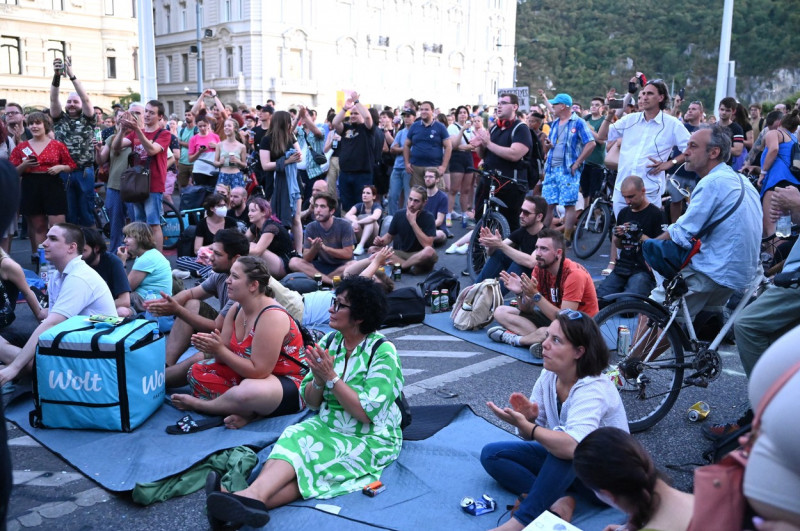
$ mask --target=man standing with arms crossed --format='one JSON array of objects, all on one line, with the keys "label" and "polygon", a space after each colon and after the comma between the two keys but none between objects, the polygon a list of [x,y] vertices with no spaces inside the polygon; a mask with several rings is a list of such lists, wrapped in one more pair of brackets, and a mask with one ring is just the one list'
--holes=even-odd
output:
[{"label": "man standing with arms crossed", "polygon": [[424,181],[425,168],[432,166],[438,167],[439,175],[444,175],[447,170],[453,147],[449,141],[449,134],[446,127],[435,119],[433,113],[434,105],[429,101],[424,101],[419,106],[420,119],[412,124],[409,130],[403,146],[403,154],[406,170],[411,176],[410,186],[425,186]]}]

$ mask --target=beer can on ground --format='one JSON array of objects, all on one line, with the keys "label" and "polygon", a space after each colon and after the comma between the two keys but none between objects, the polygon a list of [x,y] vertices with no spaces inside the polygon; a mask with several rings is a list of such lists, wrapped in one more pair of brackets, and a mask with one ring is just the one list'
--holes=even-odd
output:
[{"label": "beer can on ground", "polygon": [[517,298],[513,298],[512,300],[511,298],[510,305],[512,307],[518,307],[519,302]]},{"label": "beer can on ground", "polygon": [[440,311],[440,292],[437,290],[433,290],[431,293],[431,309],[432,313],[436,313]]},{"label": "beer can on ground", "polygon": [[618,328],[617,349],[617,354],[622,357],[627,357],[630,349],[630,331],[628,327],[624,325],[620,325]]},{"label": "beer can on ground", "polygon": [[393,279],[395,281],[400,281],[402,277],[402,270],[401,265],[398,261],[394,264]]},{"label": "beer can on ground", "polygon": [[441,292],[441,296],[440,301],[439,308],[442,312],[450,310],[449,295],[449,290],[444,288]]},{"label": "beer can on ground", "polygon": [[706,419],[710,412],[710,406],[705,402],[699,401],[688,409],[688,417],[690,421],[695,422],[701,421]]},{"label": "beer can on ground", "polygon": [[323,285],[322,284],[322,275],[318,273],[314,275],[314,279],[317,287],[317,291],[322,290]]},{"label": "beer can on ground", "polygon": [[339,285],[341,281],[341,277],[337,275],[338,276],[334,276],[332,280],[333,280],[333,286],[335,289]]}]

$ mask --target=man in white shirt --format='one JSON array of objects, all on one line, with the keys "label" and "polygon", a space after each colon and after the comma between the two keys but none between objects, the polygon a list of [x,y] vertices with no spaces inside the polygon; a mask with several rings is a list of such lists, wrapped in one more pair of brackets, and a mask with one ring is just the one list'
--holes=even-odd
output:
[{"label": "man in white shirt", "polygon": [[84,262],[81,257],[84,245],[84,237],[80,227],[67,223],[58,223],[49,230],[43,245],[47,261],[53,265],[57,271],[48,282],[48,291],[50,306],[47,316],[34,331],[29,339],[21,349],[8,343],[4,340],[0,340],[0,360],[5,366],[0,372],[0,386],[17,377],[20,372],[30,369],[34,358],[39,337],[43,332],[76,315],[94,315],[117,316],[114,299],[107,285],[100,275]]}]

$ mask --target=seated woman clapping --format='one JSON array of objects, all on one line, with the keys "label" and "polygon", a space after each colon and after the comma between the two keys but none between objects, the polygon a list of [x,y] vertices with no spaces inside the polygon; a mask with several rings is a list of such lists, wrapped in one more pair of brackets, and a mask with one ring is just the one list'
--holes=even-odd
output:
[{"label": "seated woman clapping", "polygon": [[626,415],[616,387],[602,372],[608,365],[610,354],[595,322],[583,312],[567,309],[561,311],[550,325],[543,346],[544,369],[535,383],[530,400],[518,391],[510,396],[511,407],[500,408],[491,402],[486,403],[496,416],[516,427],[523,441],[490,443],[482,449],[481,462],[487,472],[504,487],[518,495],[527,494],[510,520],[498,529],[521,530],[548,508],[569,522],[575,502],[564,495],[569,486],[587,490],[576,478],[572,464],[573,454],[578,443],[590,433],[602,426],[612,426],[628,431]]},{"label": "seated woman clapping", "polygon": [[207,498],[208,513],[213,518],[236,525],[263,526],[269,519],[268,510],[291,502],[299,498],[328,498],[355,491],[380,478],[383,469],[398,457],[402,445],[401,414],[395,400],[402,392],[403,382],[400,361],[393,345],[376,331],[385,317],[387,305],[383,290],[370,279],[362,277],[346,277],[339,286],[330,311],[330,325],[335,331],[324,338],[316,348],[306,358],[311,370],[303,380],[302,390],[308,406],[320,413],[286,429],[277,442],[257,479],[246,489],[237,493],[213,492]]},{"label": "seated woman clapping", "polygon": [[172,402],[178,409],[198,411],[205,414],[225,416],[225,426],[237,429],[255,418],[295,413],[305,406],[298,390],[305,373],[305,352],[302,335],[294,319],[276,302],[268,285],[270,278],[266,263],[260,258],[247,256],[238,258],[232,266],[228,281],[228,297],[236,302],[227,313],[222,331],[193,334],[192,343],[209,358],[193,365],[186,374],[193,394],[172,394]]}]

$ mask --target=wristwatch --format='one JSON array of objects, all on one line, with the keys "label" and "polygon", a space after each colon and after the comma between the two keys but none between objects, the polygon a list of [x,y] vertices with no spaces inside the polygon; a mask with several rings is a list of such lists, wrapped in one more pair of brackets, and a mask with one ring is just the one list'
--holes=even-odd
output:
[{"label": "wristwatch", "polygon": [[327,381],[326,380],[325,386],[330,390],[332,390],[338,381],[340,381],[340,377],[337,376],[332,379]]},{"label": "wristwatch", "polygon": [[678,163],[677,159],[672,159],[671,161],[673,165],[677,165]]},{"label": "wristwatch", "polygon": [[532,298],[532,301],[535,303],[541,302],[540,301],[542,297],[541,293],[537,292]]},{"label": "wristwatch", "polygon": [[312,378],[311,384],[312,382],[312,387],[317,390],[322,390],[324,386],[323,385],[319,385],[316,383],[316,379]]}]

